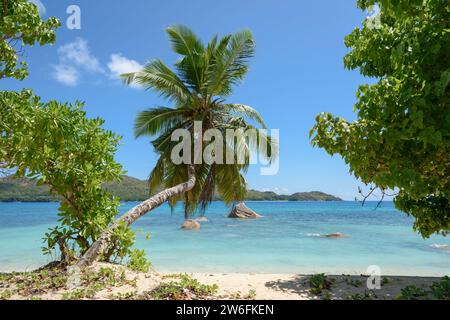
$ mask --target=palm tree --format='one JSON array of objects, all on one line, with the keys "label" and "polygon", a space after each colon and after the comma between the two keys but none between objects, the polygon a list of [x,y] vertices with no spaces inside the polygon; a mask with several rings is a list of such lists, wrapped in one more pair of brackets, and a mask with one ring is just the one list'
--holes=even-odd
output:
[{"label": "palm tree", "polygon": [[[79,261],[79,267],[89,264],[97,258],[107,245],[113,230],[123,221],[129,225],[141,216],[167,201],[172,207],[179,201],[183,201],[186,218],[195,211],[199,204],[202,212],[206,209],[216,191],[221,195],[226,203],[243,200],[247,187],[243,173],[248,169],[251,153],[260,151],[257,146],[260,142],[266,144],[269,152],[261,154],[271,160],[277,151],[270,149],[273,143],[267,134],[257,135],[258,143],[253,143],[244,136],[226,139],[223,148],[224,155],[229,151],[236,161],[232,164],[186,164],[176,165],[171,160],[171,151],[177,142],[171,141],[172,133],[178,129],[185,129],[194,134],[194,121],[201,121],[203,133],[209,129],[218,129],[225,138],[227,129],[240,130],[257,129],[249,121],[266,128],[261,116],[251,107],[241,104],[226,103],[226,99],[232,92],[232,87],[240,82],[248,71],[248,60],[254,55],[255,43],[250,31],[243,31],[220,39],[216,36],[205,46],[191,30],[183,26],[174,26],[166,29],[174,51],[182,57],[174,64],[175,72],[160,60],[149,62],[141,71],[122,75],[126,84],[135,83],[152,90],[173,103],[173,107],[156,107],[140,112],[135,119],[135,137],[158,136],[151,142],[159,158],[149,177],[150,194],[162,189],[159,193],[127,212],[100,237]],[[245,161],[238,162],[239,157]]]}]

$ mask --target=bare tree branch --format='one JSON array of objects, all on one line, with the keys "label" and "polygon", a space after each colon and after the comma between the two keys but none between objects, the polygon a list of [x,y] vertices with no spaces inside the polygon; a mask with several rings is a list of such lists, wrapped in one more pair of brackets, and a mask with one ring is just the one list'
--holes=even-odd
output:
[{"label": "bare tree branch", "polygon": [[[361,200],[362,206],[364,206],[368,198],[372,196],[376,197],[377,196],[373,193],[378,189],[381,193],[381,197],[374,209],[375,210],[380,207],[385,197],[385,196],[392,197],[398,195],[398,192],[388,193],[387,194],[386,190],[381,188],[382,187],[374,186],[370,186],[368,194],[364,194],[361,188],[362,187],[358,187],[358,192],[362,197],[363,199]],[[357,201],[359,199],[355,198],[356,202]]]}]

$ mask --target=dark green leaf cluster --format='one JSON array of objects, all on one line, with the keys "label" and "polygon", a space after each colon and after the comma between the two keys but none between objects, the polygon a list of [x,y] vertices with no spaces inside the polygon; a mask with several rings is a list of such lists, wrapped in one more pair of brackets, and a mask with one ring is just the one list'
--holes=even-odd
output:
[{"label": "dark green leaf cluster", "polygon": [[26,176],[35,180],[38,185],[47,185],[51,192],[60,196],[59,220],[60,226],[49,231],[46,235],[46,253],[57,247],[61,250],[69,250],[83,253],[99,235],[114,219],[118,212],[119,200],[102,188],[102,182],[120,179],[122,172],[122,166],[114,161],[114,156],[121,138],[102,128],[103,119],[88,119],[79,102],[72,105],[51,101],[43,104],[31,91],[25,90],[21,92],[0,91],[0,133],[0,162],[7,163],[9,167],[17,169],[16,176]]},{"label": "dark green leaf cluster", "polygon": [[51,44],[55,42],[55,29],[60,26],[59,20],[53,17],[45,21],[41,19],[38,9],[35,5],[26,0],[0,0],[0,78],[12,77],[21,80],[28,76],[28,71],[26,61],[20,61],[20,52],[25,45],[34,45],[37,41],[40,45]]},{"label": "dark green leaf cluster", "polygon": [[[102,183],[120,179],[122,172],[122,166],[114,161],[114,156],[121,138],[102,128],[103,119],[87,119],[82,103],[64,104],[54,101],[43,103],[30,89],[19,92],[0,91],[0,169],[13,169],[18,177],[27,177],[35,180],[37,187],[45,185],[52,195],[61,201],[59,209],[59,226],[51,229],[45,234],[43,252],[49,254],[55,249],[59,249],[63,260],[68,261],[78,254],[84,253],[106,228],[112,223],[118,212],[119,199],[111,195],[109,191],[102,189]],[[27,65],[23,60],[18,67],[19,53],[17,46],[33,45],[37,42],[41,45],[55,43],[55,30],[60,24],[58,19],[50,17],[47,21],[42,20],[35,5],[25,0],[0,0],[0,78],[9,78],[24,79],[28,73]],[[134,233],[125,225],[114,233],[105,258],[122,258],[131,252],[130,248],[134,242]]]},{"label": "dark green leaf cluster", "polygon": [[369,27],[367,21],[345,38],[345,45],[352,50],[344,58],[345,66],[350,69],[359,68],[362,75],[377,78],[378,83],[360,86],[357,93],[358,100],[354,108],[358,116],[356,121],[350,122],[330,114],[320,114],[311,133],[313,144],[323,148],[330,154],[340,154],[349,166],[352,173],[366,184],[373,183],[382,190],[399,189],[395,202],[398,208],[414,216],[416,220],[414,227],[426,238],[433,233],[447,233],[450,229],[450,109],[449,92],[450,70],[450,7],[447,0],[426,1],[400,0],[360,0],[357,5],[364,10],[377,3],[380,9],[380,24],[376,27]]}]

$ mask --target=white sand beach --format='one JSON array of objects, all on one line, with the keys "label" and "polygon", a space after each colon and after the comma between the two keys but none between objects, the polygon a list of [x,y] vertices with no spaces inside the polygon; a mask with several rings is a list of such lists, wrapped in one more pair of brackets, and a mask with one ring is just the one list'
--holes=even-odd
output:
[{"label": "white sand beach", "polygon": [[[380,290],[367,290],[367,276],[333,275],[327,275],[330,287],[319,294],[312,292],[310,282],[311,275],[285,274],[220,273],[193,273],[188,275],[190,279],[197,279],[201,285],[217,285],[218,289],[213,295],[202,298],[213,299],[227,299],[295,300],[330,299],[396,299],[404,287],[411,286],[427,291],[433,283],[441,279],[434,277],[382,276]],[[153,271],[145,273],[132,271],[122,266],[104,263],[97,263],[91,270],[97,273],[101,268],[114,270],[118,274],[122,274],[122,280],[101,288],[90,296],[81,296],[76,298],[87,299],[145,299],[150,296],[145,294],[156,289],[165,283],[177,282],[180,278],[179,274],[160,273]],[[14,293],[5,298],[12,299],[68,299],[67,293],[72,294],[84,290],[81,286],[71,286],[69,281],[63,287],[41,291],[37,290],[31,294],[22,294]],[[14,292],[16,284],[0,279],[0,296],[7,291]],[[182,289],[186,292],[181,299],[199,299],[193,294],[189,293],[187,289]]]},{"label": "white sand beach", "polygon": [[[253,289],[256,294],[255,299],[282,300],[303,300],[320,299],[324,298],[323,296],[311,294],[309,282],[310,275],[285,274],[196,274],[192,275],[204,284],[217,284],[219,287],[219,294],[226,295],[238,294],[243,298]],[[367,277],[363,276],[331,275],[327,275],[327,278],[332,279],[333,283],[330,289],[328,298],[333,299],[347,299],[358,294],[362,297],[367,293],[374,299],[395,299],[400,293],[402,288],[412,285],[425,289],[441,278],[428,277],[388,276],[384,277],[388,282],[382,285],[380,290],[367,290]]]}]

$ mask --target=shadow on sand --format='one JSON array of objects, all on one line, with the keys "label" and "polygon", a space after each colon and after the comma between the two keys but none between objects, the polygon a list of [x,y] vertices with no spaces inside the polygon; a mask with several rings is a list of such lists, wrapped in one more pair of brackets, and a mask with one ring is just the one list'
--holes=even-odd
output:
[{"label": "shadow on sand", "polygon": [[440,279],[435,277],[419,277],[397,276],[383,276],[380,280],[380,288],[372,290],[368,288],[368,276],[362,275],[330,275],[325,277],[329,283],[329,288],[321,291],[320,293],[314,293],[311,287],[310,282],[312,275],[296,275],[288,280],[279,280],[266,282],[265,286],[271,289],[297,295],[301,299],[341,299],[361,300],[386,299],[390,300],[398,298],[402,289],[408,286],[412,286],[428,290],[433,283]]}]

